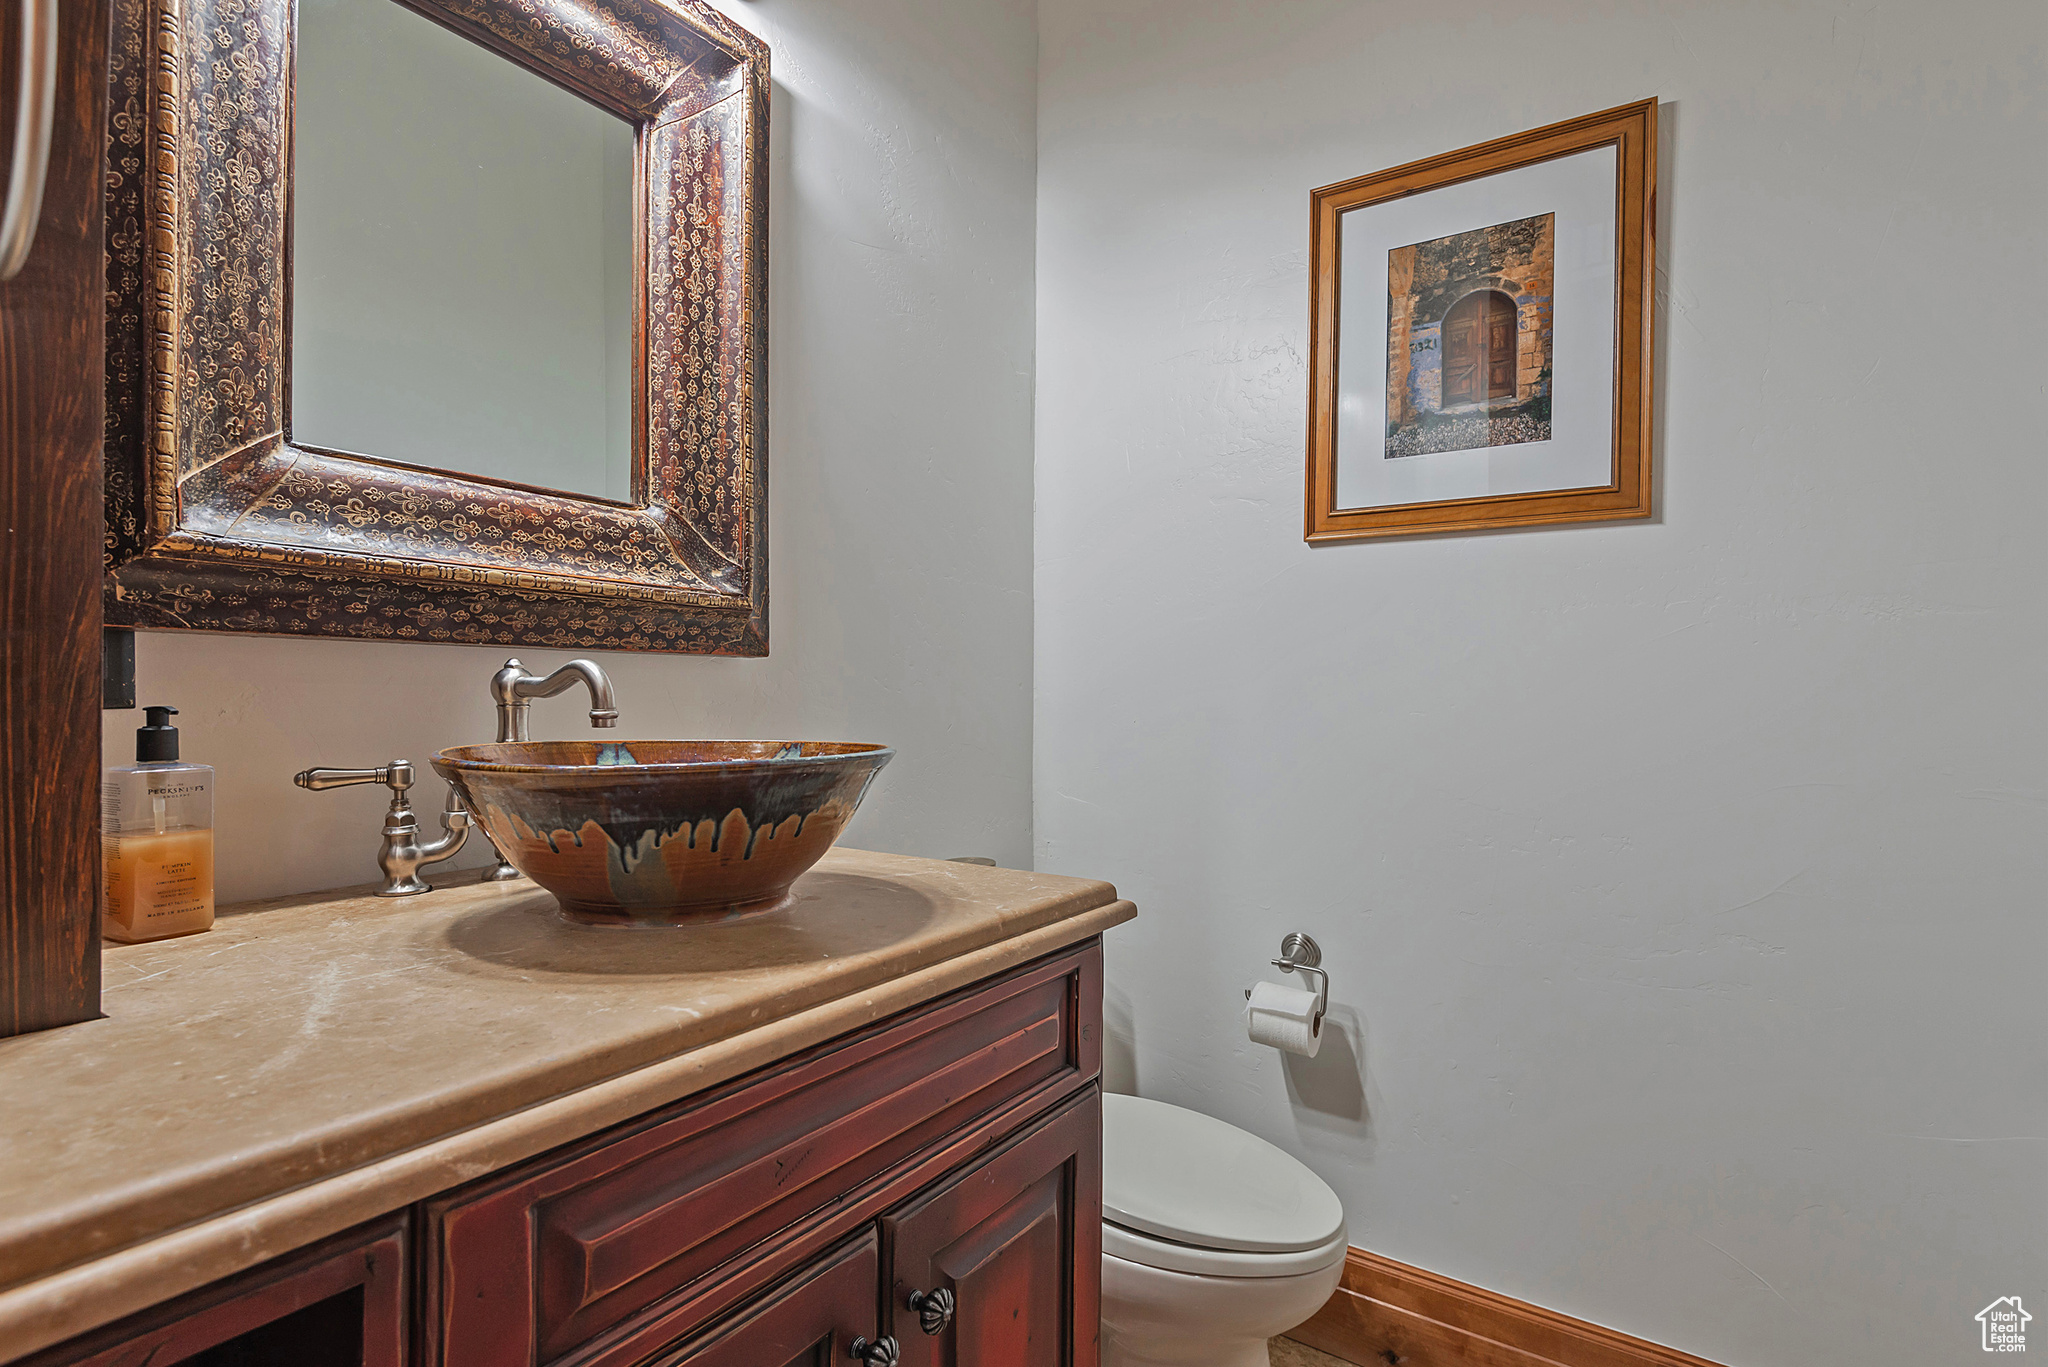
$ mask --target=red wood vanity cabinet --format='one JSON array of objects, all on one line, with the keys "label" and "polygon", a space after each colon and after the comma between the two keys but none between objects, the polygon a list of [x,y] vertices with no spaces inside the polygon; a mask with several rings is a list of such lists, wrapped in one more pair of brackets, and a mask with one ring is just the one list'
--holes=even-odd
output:
[{"label": "red wood vanity cabinet", "polygon": [[[131,1363],[347,1362],[379,1367],[774,1367],[865,1360],[914,1367],[1096,1367],[1100,1268],[1100,945],[1090,940],[428,1201],[375,1226],[268,1265],[29,1360],[35,1366]],[[267,1326],[260,1304],[301,1316],[326,1305],[322,1346],[250,1357],[236,1345]],[[401,1281],[409,1326],[401,1336],[388,1328]],[[333,1357],[336,1316],[362,1321]],[[334,1271],[380,1265],[382,1280]]]}]

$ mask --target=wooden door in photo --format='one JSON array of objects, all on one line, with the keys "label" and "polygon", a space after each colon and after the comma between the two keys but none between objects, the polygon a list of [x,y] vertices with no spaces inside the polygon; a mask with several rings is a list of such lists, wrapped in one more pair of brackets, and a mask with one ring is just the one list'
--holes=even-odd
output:
[{"label": "wooden door in photo", "polygon": [[1443,407],[1515,396],[1516,310],[1513,301],[1502,292],[1486,291],[1468,295],[1453,307],[1443,326]]}]

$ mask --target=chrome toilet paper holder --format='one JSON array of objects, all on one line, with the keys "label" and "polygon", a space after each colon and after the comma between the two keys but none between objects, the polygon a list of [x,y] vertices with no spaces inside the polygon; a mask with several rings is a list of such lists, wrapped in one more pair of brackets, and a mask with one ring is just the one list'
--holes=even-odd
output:
[{"label": "chrome toilet paper holder", "polygon": [[[1314,1022],[1318,1028],[1327,1011],[1329,988],[1327,972],[1320,967],[1322,957],[1319,945],[1309,935],[1299,932],[1290,932],[1281,940],[1280,957],[1272,959],[1271,964],[1286,973],[1301,972],[1305,978],[1310,974],[1316,975],[1315,989],[1317,997]],[[1245,988],[1245,998],[1250,999],[1251,989]]]}]

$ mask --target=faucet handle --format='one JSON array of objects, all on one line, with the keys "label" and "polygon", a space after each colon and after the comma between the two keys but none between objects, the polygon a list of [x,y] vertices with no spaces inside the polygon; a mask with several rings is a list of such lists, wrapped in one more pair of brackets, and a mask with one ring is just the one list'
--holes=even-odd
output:
[{"label": "faucet handle", "polygon": [[419,842],[420,825],[406,796],[416,774],[410,761],[398,758],[377,769],[308,769],[293,776],[298,787],[315,790],[380,782],[391,790],[391,799],[384,816],[378,862],[385,879],[374,895],[382,897],[405,897],[433,890],[419,875],[420,869],[451,857],[461,849],[473,825],[471,816],[451,787],[441,819],[444,836],[425,845]]},{"label": "faucet handle", "polygon": [[395,759],[387,765],[374,769],[341,769],[311,768],[294,775],[294,783],[304,789],[318,791],[336,787],[370,783],[385,784],[400,801],[414,782],[414,769],[409,760]]}]

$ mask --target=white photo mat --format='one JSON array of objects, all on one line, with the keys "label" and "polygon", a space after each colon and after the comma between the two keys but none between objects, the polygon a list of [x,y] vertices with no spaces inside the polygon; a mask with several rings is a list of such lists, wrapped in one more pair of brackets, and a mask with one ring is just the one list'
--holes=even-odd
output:
[{"label": "white photo mat", "polygon": [[[1358,509],[1608,486],[1614,480],[1613,457],[1616,303],[1616,148],[1608,145],[1341,213],[1335,473],[1337,509]],[[1551,435],[1549,440],[1388,459],[1385,455],[1387,414],[1388,255],[1393,249],[1548,213],[1555,215],[1552,339]]]}]

